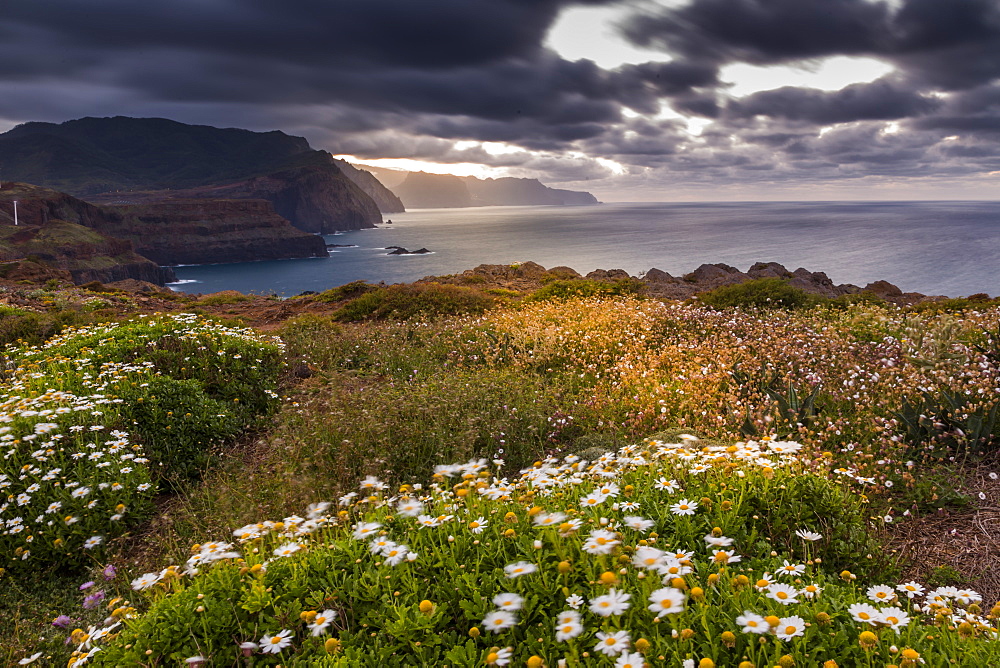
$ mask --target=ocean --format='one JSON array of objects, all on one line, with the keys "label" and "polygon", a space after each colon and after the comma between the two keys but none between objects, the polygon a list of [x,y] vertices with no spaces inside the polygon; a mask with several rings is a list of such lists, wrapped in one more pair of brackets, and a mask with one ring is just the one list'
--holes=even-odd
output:
[{"label": "ocean", "polygon": [[[393,222],[376,228],[325,236],[328,244],[345,244],[324,258],[177,267],[175,290],[204,294],[224,290],[291,296],[310,290],[317,292],[355,280],[387,283],[408,282],[427,276],[459,273],[478,265],[534,261],[548,268],[563,264],[584,274],[595,269],[623,269],[635,276],[654,267],[679,277],[704,263],[725,263],[746,271],[755,261],[779,262],[792,271],[799,267],[824,272],[835,282],[861,285],[884,279],[905,290],[934,295],[961,296],[983,292],[1000,296],[1000,201],[923,201],[919,202],[816,202],[622,203],[567,207],[558,206],[421,209],[385,216]],[[424,255],[387,255],[389,245],[433,251]]]}]

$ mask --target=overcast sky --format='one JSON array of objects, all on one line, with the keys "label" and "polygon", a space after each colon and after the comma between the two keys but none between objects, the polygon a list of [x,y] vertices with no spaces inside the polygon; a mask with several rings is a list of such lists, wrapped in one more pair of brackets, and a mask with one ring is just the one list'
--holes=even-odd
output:
[{"label": "overcast sky", "polygon": [[57,122],[88,116],[159,116],[189,123],[285,132],[306,137],[314,147],[375,164],[468,174],[530,176],[552,185],[589,190],[605,201],[743,199],[859,199],[1000,198],[1000,0],[157,0],[7,0],[0,11],[0,131],[30,119]]}]

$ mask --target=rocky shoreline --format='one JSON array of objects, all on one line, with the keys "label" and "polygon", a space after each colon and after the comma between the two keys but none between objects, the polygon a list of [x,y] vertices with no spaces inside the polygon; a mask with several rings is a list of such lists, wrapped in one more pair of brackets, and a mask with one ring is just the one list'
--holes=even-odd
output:
[{"label": "rocky shoreline", "polygon": [[703,264],[690,273],[676,277],[664,271],[654,268],[638,276],[633,276],[623,269],[598,269],[583,275],[569,267],[559,266],[548,269],[534,262],[527,262],[514,265],[485,264],[452,276],[429,276],[417,282],[433,282],[492,287],[523,291],[535,289],[554,279],[587,279],[603,281],[634,279],[646,284],[646,295],[657,298],[684,300],[704,291],[763,278],[779,278],[787,280],[789,284],[810,293],[832,298],[866,292],[901,306],[944,297],[904,291],[893,284],[883,280],[873,282],[863,287],[851,284],[836,284],[823,272],[815,272],[802,268],[791,271],[777,262],[757,262],[745,272],[724,263]]}]

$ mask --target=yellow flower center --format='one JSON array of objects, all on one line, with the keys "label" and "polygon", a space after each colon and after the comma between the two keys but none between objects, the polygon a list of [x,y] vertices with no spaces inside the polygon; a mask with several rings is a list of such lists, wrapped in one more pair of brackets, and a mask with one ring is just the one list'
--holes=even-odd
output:
[{"label": "yellow flower center", "polygon": [[785,630],[786,635],[787,634],[792,634],[796,631],[796,627],[794,626],[787,626]]},{"label": "yellow flower center", "polygon": [[776,597],[783,600],[787,598],[788,598],[788,594],[783,591],[779,591],[775,593]]}]

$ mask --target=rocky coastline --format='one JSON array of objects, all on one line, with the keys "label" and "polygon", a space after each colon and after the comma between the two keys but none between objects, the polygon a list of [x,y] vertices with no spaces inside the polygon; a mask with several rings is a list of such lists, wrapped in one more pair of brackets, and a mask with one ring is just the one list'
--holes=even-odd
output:
[{"label": "rocky coastline", "polygon": [[432,276],[423,278],[418,282],[433,282],[492,287],[521,291],[537,289],[551,280],[580,278],[603,281],[630,279],[641,281],[645,286],[645,294],[654,298],[683,300],[716,288],[763,278],[778,278],[787,280],[789,285],[799,288],[809,293],[831,298],[867,292],[895,304],[904,305],[937,298],[914,292],[904,292],[898,287],[884,280],[876,281],[863,286],[848,284],[836,284],[823,272],[815,272],[802,268],[791,271],[777,262],[757,262],[745,272],[724,263],[703,264],[690,273],[676,277],[655,267],[635,277],[621,269],[598,269],[583,275],[570,267],[560,266],[547,269],[533,261],[512,265],[485,264],[452,276]]},{"label": "rocky coastline", "polygon": [[[270,202],[262,200],[171,199],[131,205],[99,206],[57,191],[28,184],[5,182],[0,190],[0,258],[9,274],[34,276],[39,267],[13,267],[24,260],[69,273],[74,283],[111,282],[132,279],[161,285],[177,280],[169,265],[221,263],[328,256],[323,238],[296,228],[276,212]],[[18,202],[17,226],[12,214],[14,201]]]}]

